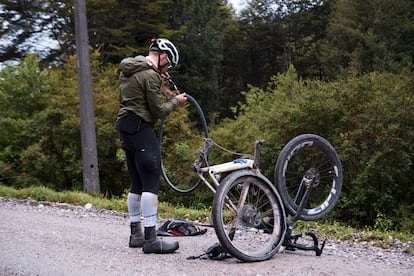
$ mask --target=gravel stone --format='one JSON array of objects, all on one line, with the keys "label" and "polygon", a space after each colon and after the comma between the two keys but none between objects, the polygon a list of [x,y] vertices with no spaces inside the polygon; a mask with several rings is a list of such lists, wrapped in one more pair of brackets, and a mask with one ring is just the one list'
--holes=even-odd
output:
[{"label": "gravel stone", "polygon": [[[129,232],[129,222],[127,213],[98,209],[90,204],[79,206],[63,203],[53,203],[28,199],[20,200],[0,197],[0,275],[145,275],[265,275],[410,275],[414,275],[413,241],[405,243],[391,238],[391,245],[383,248],[373,246],[372,242],[349,242],[328,240],[321,256],[315,256],[315,252],[303,251],[283,251],[267,261],[254,263],[243,263],[234,258],[218,261],[207,259],[186,259],[190,257],[202,254],[212,245],[218,241],[213,228],[200,224],[201,229],[207,228],[207,234],[191,237],[164,237],[165,240],[178,240],[181,246],[176,253],[163,255],[143,254],[142,249],[128,248]],[[162,219],[158,220],[159,227],[166,220]]]}]

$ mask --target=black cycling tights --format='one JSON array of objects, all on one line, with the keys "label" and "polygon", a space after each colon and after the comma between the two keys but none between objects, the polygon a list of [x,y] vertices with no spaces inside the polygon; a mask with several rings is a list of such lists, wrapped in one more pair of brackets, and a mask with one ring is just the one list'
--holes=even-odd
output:
[{"label": "black cycling tights", "polygon": [[121,147],[125,150],[128,170],[132,183],[130,193],[141,194],[143,192],[150,192],[156,194],[158,194],[160,187],[161,157],[158,141],[152,127],[144,127],[135,134],[129,134],[120,132]]}]

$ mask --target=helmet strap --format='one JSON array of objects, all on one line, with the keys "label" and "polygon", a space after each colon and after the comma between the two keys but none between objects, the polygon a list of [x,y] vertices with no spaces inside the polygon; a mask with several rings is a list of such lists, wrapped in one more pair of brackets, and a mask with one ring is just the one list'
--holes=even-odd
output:
[{"label": "helmet strap", "polygon": [[168,63],[165,65],[161,65],[160,63],[161,59],[160,57],[162,53],[159,51],[157,51],[158,55],[158,59],[156,67],[155,64],[154,65],[152,58],[150,61],[149,59],[151,66],[152,64],[153,69],[159,73],[160,74],[162,74],[161,71],[162,68],[169,65]]},{"label": "helmet strap", "polygon": [[160,62],[160,55],[164,52],[160,52],[159,50],[158,55],[158,71],[161,71],[162,68],[170,66],[170,63],[164,64],[166,65],[161,65]]},{"label": "helmet strap", "polygon": [[161,67],[160,60],[161,53],[162,52],[158,51],[158,66],[157,66],[159,70],[160,70],[162,66]]}]

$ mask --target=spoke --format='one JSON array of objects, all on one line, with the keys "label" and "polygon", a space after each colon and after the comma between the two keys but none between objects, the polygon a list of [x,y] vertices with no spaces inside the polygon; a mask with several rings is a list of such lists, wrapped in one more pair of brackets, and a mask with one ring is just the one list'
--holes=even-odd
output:
[{"label": "spoke", "polygon": [[235,212],[235,216],[232,221],[229,225],[229,238],[232,240],[234,238],[235,232],[237,228],[238,222],[238,210],[240,210],[244,204],[248,195],[250,184],[250,183],[246,181],[242,185],[241,183],[242,189],[237,206],[234,206],[234,203],[229,199],[225,201],[228,202],[229,208],[234,210]]}]

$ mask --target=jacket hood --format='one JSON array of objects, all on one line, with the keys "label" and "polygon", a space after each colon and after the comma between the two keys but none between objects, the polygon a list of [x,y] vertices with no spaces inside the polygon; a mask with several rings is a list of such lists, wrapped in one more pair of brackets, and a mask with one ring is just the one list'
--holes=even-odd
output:
[{"label": "jacket hood", "polygon": [[135,57],[129,57],[122,60],[119,67],[120,69],[121,74],[122,74],[127,77],[128,77],[137,72],[149,69],[151,67],[147,62],[146,58],[143,56],[137,56]]}]

